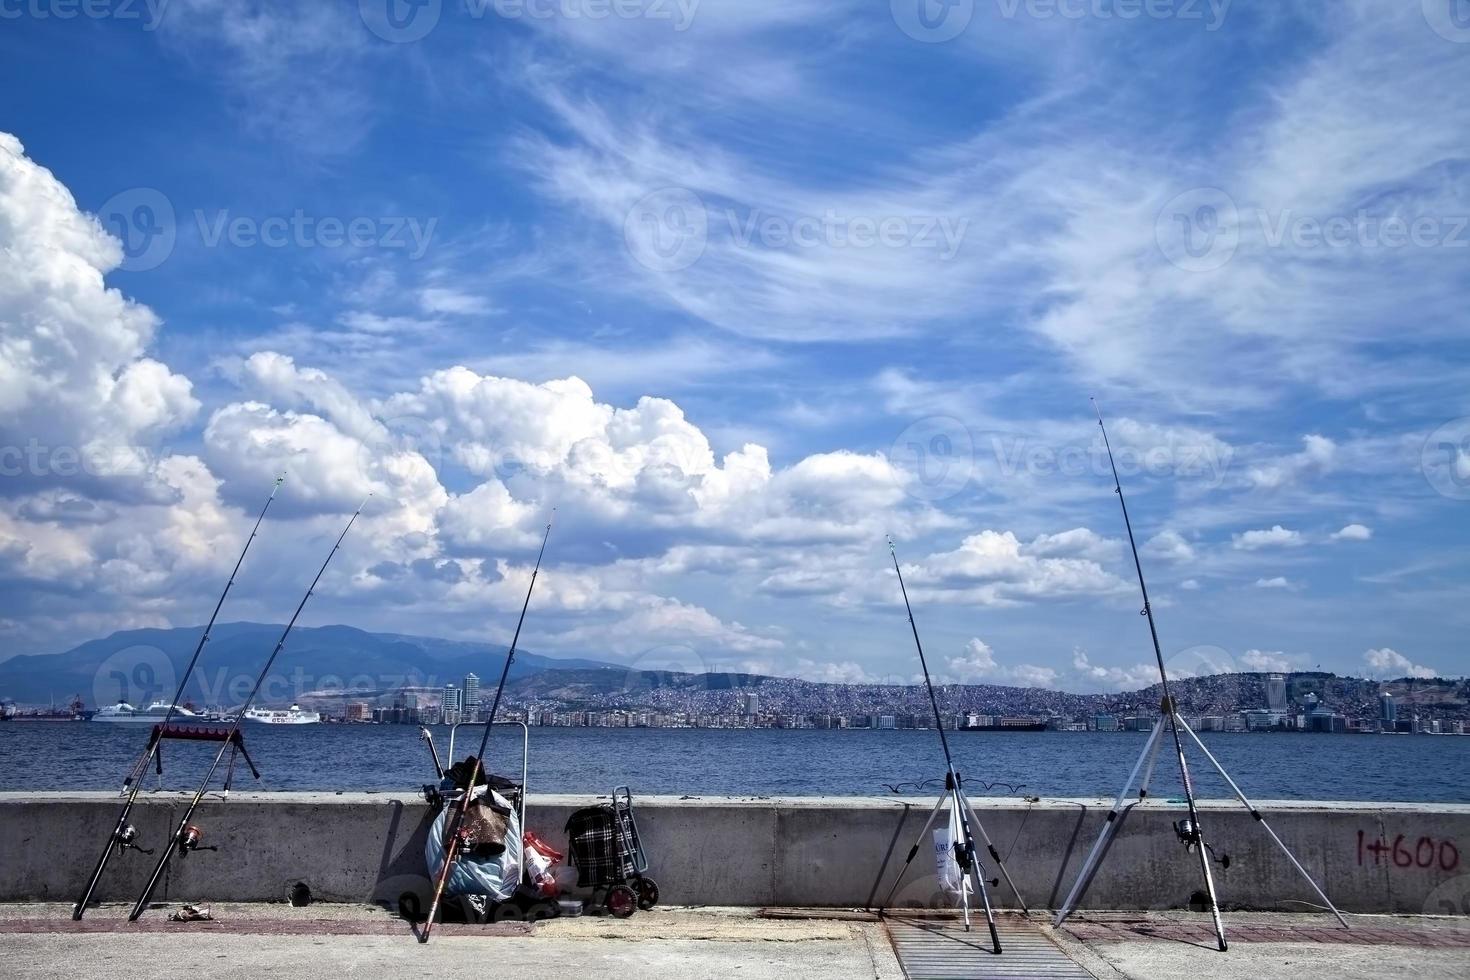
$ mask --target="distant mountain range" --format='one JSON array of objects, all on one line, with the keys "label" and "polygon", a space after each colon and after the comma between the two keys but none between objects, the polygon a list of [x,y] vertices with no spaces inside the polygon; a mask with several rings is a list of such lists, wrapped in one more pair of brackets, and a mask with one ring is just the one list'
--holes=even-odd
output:
[{"label": "distant mountain range", "polygon": [[[548,656],[518,651],[507,695],[509,704],[596,710],[632,708],[699,713],[739,712],[744,694],[756,694],[763,712],[864,714],[894,712],[928,715],[929,707],[923,687],[821,683],[755,674],[648,671],[586,658]],[[325,707],[351,700],[377,700],[404,688],[441,688],[475,672],[486,691],[495,684],[505,651],[502,645],[376,632],[338,625],[294,629],[259,697],[265,705],[301,700]],[[77,694],[89,708],[125,699],[136,705],[170,697],[203,627],[122,631],[54,655],[27,655],[0,662],[0,697],[25,705],[66,704]],[[196,705],[232,707],[242,702],[283,627],[275,624],[218,623],[184,697]],[[1155,712],[1162,692],[1157,684],[1136,692],[1086,694],[988,684],[942,686],[938,697],[944,710],[978,710],[1006,714]],[[1292,692],[1314,691],[1327,703],[1356,717],[1375,717],[1378,694],[1387,692],[1424,708],[1459,717],[1470,703],[1470,680],[1370,681],[1317,672],[1292,672]],[[1209,714],[1265,705],[1266,673],[1246,673],[1174,679],[1174,697],[1186,711]]]},{"label": "distant mountain range", "polygon": [[[264,703],[280,703],[317,691],[345,687],[368,694],[406,687],[442,687],[445,683],[461,684],[465,675],[475,671],[484,686],[496,683],[505,646],[401,634],[373,633],[342,625],[296,628],[272,668],[271,682],[261,691]],[[134,702],[170,698],[204,627],[123,630],[55,655],[22,655],[0,662],[0,697],[24,704],[66,703],[76,694],[91,708],[123,698]],[[280,635],[283,625],[238,622],[216,625],[185,695],[196,704],[229,705],[241,702]],[[511,671],[513,680],[550,669],[609,668],[606,662],[577,658],[554,658],[520,650]]]}]

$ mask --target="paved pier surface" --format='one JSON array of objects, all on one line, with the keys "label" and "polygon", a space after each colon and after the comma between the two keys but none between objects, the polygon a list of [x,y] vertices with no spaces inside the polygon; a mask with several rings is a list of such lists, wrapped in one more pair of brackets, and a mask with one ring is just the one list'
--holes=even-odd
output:
[{"label": "paved pier surface", "polygon": [[[296,910],[283,905],[213,905],[214,923],[170,924],[162,907],[129,926],[122,906],[103,906],[75,924],[64,905],[0,905],[0,962],[12,977],[66,976],[75,980],[174,980],[187,975],[253,979],[262,975],[432,977],[486,972],[528,980],[578,978],[800,978],[804,980],[919,980],[923,977],[1092,976],[1100,980],[1288,976],[1295,980],[1387,977],[1470,978],[1470,919],[1354,915],[1352,932],[1346,934],[1321,915],[1231,914],[1231,951],[1223,954],[1214,950],[1207,918],[1189,913],[1091,913],[1054,931],[1039,917],[1003,916],[1001,932],[1009,953],[999,958],[984,952],[984,928],[966,934],[947,916],[905,917],[883,921],[869,915],[828,910],[660,909],[620,921],[589,916],[530,925],[514,923],[480,927],[444,925],[427,947],[416,944],[407,924],[374,907],[317,904]],[[927,960],[928,966],[901,965],[894,947],[906,948],[921,930],[947,955]],[[1055,952],[1058,972],[1032,973],[1021,960]],[[956,952],[973,954],[968,966],[952,966]]]}]

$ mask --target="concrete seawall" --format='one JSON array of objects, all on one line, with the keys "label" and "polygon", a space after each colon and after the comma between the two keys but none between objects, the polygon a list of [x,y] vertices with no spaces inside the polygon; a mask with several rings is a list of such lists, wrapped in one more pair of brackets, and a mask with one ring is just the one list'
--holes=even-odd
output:
[{"label": "concrete seawall", "polygon": [[[933,803],[933,799],[649,797],[636,800],[639,825],[665,904],[862,907],[883,898]],[[157,900],[281,901],[291,885],[304,881],[318,901],[395,902],[401,893],[427,889],[422,857],[428,807],[414,794],[234,794],[227,803],[211,798],[195,817],[206,844],[220,847],[175,860]],[[1281,803],[1261,801],[1269,822],[1341,909],[1369,913],[1470,913],[1470,804]],[[0,901],[73,901],[118,813],[119,799],[108,793],[0,793]],[[1036,908],[1060,905],[1098,831],[1108,804],[1098,800],[999,801],[975,799],[979,815],[1028,904]],[[1197,860],[1179,844],[1172,826],[1183,807],[1152,801],[1131,810],[1082,907],[1120,909],[1183,908],[1199,888]],[[1217,853],[1230,855],[1229,868],[1217,867],[1221,901],[1229,908],[1302,911],[1316,899],[1264,831],[1237,803],[1203,802],[1201,820]],[[148,794],[133,812],[141,844],[154,848],[171,832],[187,801],[178,794]],[[566,843],[562,828],[570,812],[600,798],[532,795],[527,825],[557,846]],[[102,901],[131,900],[139,892],[155,858],[130,852],[114,858],[98,892]],[[933,858],[925,846],[897,891],[894,906],[947,906],[937,887]],[[1015,898],[1003,885],[992,892],[1000,906],[1015,907]]]}]

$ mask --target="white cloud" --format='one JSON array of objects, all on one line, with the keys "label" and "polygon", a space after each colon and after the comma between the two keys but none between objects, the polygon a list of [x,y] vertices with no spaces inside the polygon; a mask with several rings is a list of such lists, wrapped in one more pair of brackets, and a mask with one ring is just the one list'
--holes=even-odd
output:
[{"label": "white cloud", "polygon": [[67,189],[47,170],[28,159],[16,137],[0,132],[0,273],[0,443],[12,446],[39,445],[38,462],[27,462],[22,480],[5,480],[12,487],[35,488],[76,476],[142,475],[149,467],[149,448],[188,422],[200,408],[189,380],[146,355],[160,321],[152,312],[105,285],[103,277],[122,263],[122,248],[93,217],[82,212]]},{"label": "white cloud", "polygon": [[1040,534],[1024,548],[1025,553],[1039,557],[1059,557],[1078,558],[1101,562],[1114,559],[1121,553],[1122,541],[1106,538],[1087,528],[1077,528],[1055,534]]},{"label": "white cloud", "polygon": [[904,570],[914,589],[940,601],[1003,604],[1023,600],[1054,599],[1077,596],[1113,594],[1129,590],[1128,584],[1104,569],[1096,561],[1078,558],[1040,558],[1027,554],[1013,532],[984,531],[966,537],[956,550],[933,554]]},{"label": "white cloud", "polygon": [[1197,591],[1202,587],[1196,579],[1185,579],[1180,584],[1180,588],[1187,591]]},{"label": "white cloud", "polygon": [[1240,661],[1242,668],[1249,671],[1266,672],[1285,672],[1298,669],[1305,663],[1305,656],[1288,654],[1281,651],[1266,651],[1251,649],[1242,654]]},{"label": "white cloud", "polygon": [[1319,435],[1312,434],[1303,437],[1304,449],[1295,455],[1273,460],[1264,461],[1253,466],[1247,472],[1247,480],[1254,487],[1273,490],[1286,487],[1312,476],[1319,476],[1331,471],[1338,457],[1338,447],[1332,439]]},{"label": "white cloud", "polygon": [[1334,540],[1341,541],[1365,541],[1371,539],[1373,533],[1371,529],[1363,524],[1348,524],[1330,537]]},{"label": "white cloud", "polygon": [[1196,556],[1195,548],[1178,532],[1171,530],[1165,530],[1146,542],[1142,549],[1145,555],[1171,562],[1180,563],[1193,561]]},{"label": "white cloud", "polygon": [[1287,529],[1278,524],[1267,530],[1251,530],[1233,536],[1235,549],[1250,551],[1280,547],[1297,547],[1306,543],[1301,532]]},{"label": "white cloud", "polygon": [[1439,672],[1433,667],[1415,664],[1408,658],[1390,648],[1369,649],[1362,657],[1374,676],[1386,678],[1432,678],[1440,676]]},{"label": "white cloud", "polygon": [[1272,590],[1291,590],[1296,587],[1290,580],[1282,576],[1278,576],[1267,578],[1260,578],[1256,580],[1255,585],[1258,588]]},{"label": "white cloud", "polygon": [[996,661],[991,647],[979,638],[971,638],[960,655],[946,658],[946,674],[942,677],[943,682],[968,684],[983,683],[1035,687],[1054,687],[1058,678],[1058,672],[1050,668],[1029,664],[1023,664],[1012,667],[1003,665]]},{"label": "white cloud", "polygon": [[1139,663],[1125,668],[1104,666],[1093,664],[1085,650],[1078,648],[1073,652],[1072,667],[1075,674],[1088,684],[1124,691],[1143,689],[1158,682],[1157,664]]}]

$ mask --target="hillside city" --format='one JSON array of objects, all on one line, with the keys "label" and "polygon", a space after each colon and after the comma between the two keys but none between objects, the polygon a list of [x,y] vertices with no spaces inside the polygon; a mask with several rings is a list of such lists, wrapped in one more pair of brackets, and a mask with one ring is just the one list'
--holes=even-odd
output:
[{"label": "hillside city", "polygon": [[[922,686],[821,684],[797,679],[744,675],[600,671],[546,671],[510,684],[497,718],[538,726],[583,727],[839,729],[931,729],[934,715]],[[1378,681],[1309,672],[1224,674],[1172,681],[1171,690],[1186,720],[1199,731],[1466,734],[1470,727],[1470,681],[1446,679]],[[1044,689],[981,685],[948,685],[935,688],[946,727],[995,730],[1146,731],[1158,717],[1161,686],[1120,694],[1076,694]],[[342,722],[422,725],[477,721],[488,708],[477,675],[439,689],[405,688],[377,699],[316,706]]]}]

